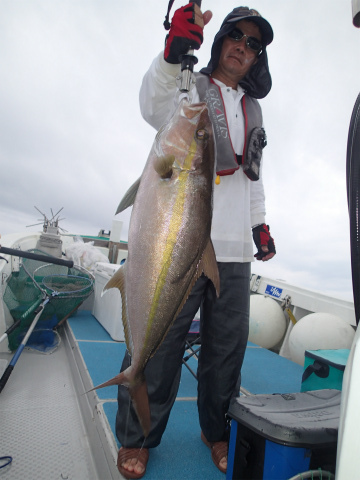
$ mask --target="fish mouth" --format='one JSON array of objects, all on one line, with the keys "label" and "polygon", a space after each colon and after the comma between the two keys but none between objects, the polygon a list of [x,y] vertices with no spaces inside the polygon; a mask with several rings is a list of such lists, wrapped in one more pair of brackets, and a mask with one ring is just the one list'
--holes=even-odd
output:
[{"label": "fish mouth", "polygon": [[186,118],[195,122],[207,106],[206,107],[206,103],[189,104],[186,99],[184,99],[182,108],[180,112],[180,115]]},{"label": "fish mouth", "polygon": [[198,104],[188,105],[184,106],[182,110],[181,111],[181,115],[187,119],[196,121],[196,120],[201,114],[204,110],[206,106],[206,104],[200,103],[196,103]]},{"label": "fish mouth", "polygon": [[192,138],[188,135],[181,140],[181,135],[173,137],[172,135],[168,135],[169,124],[165,124],[158,132],[155,139],[154,150],[157,157],[165,157],[171,154],[175,156],[175,160],[172,167],[177,170],[190,172],[196,170],[194,167],[188,168],[184,167],[184,158],[193,157],[197,154],[197,147],[194,143],[194,138],[196,141],[196,125],[200,123],[200,118],[204,111],[207,110],[207,105],[205,102],[201,102],[192,104],[185,98],[180,101],[179,116],[185,118],[187,123],[191,125],[191,130],[194,129],[193,136]]}]

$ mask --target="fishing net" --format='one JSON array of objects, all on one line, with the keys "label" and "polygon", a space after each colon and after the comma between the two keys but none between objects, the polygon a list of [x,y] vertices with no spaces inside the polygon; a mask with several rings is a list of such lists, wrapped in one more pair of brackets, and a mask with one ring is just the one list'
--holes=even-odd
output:
[{"label": "fishing net", "polygon": [[[18,347],[28,328],[35,317],[37,308],[45,297],[51,298],[44,308],[36,328],[29,339],[28,344],[39,350],[51,349],[57,337],[53,330],[56,325],[77,310],[77,309],[93,291],[93,276],[83,268],[78,266],[70,268],[65,266],[50,264],[41,261],[30,259],[23,259],[18,272],[13,272],[8,282],[4,293],[3,300],[15,322],[19,321],[18,327],[11,332],[8,337],[9,349],[13,351]],[[44,255],[44,252],[34,249],[29,252]]]}]

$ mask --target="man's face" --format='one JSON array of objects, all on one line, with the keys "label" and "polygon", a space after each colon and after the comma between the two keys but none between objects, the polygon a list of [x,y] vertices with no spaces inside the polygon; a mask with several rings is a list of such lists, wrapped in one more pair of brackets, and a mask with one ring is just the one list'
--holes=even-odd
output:
[{"label": "man's face", "polygon": [[236,84],[248,73],[250,69],[257,61],[257,52],[249,48],[246,43],[247,37],[254,37],[261,42],[261,35],[260,30],[256,24],[250,21],[242,20],[233,25],[246,35],[239,42],[227,36],[224,38],[218,66],[217,70],[228,77],[233,78]]}]

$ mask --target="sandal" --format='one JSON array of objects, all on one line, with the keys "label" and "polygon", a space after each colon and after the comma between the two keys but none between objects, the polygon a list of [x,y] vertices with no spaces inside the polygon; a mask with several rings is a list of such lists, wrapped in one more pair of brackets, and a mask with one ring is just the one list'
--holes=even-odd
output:
[{"label": "sandal", "polygon": [[228,453],[228,443],[225,441],[213,442],[209,442],[204,435],[202,431],[201,434],[201,438],[207,447],[211,449],[211,456],[213,461],[215,465],[222,473],[226,473],[227,469],[220,466],[220,462],[225,456],[227,459]]},{"label": "sandal", "polygon": [[[138,479],[142,478],[145,474],[148,461],[149,457],[149,453],[148,449],[144,448],[129,448],[121,447],[118,453],[117,466],[120,473],[127,479]],[[134,459],[134,458],[138,460],[144,467],[144,472],[139,474],[133,471],[129,471],[122,466],[126,461],[130,459]]]}]

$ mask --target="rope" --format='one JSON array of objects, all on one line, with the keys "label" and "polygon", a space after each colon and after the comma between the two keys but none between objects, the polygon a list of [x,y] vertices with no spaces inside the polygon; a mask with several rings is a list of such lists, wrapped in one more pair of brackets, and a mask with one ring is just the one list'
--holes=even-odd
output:
[{"label": "rope", "polygon": [[295,317],[290,309],[291,308],[285,308],[285,310],[289,317],[291,321],[294,325],[298,322],[297,321]]}]

